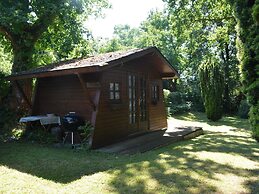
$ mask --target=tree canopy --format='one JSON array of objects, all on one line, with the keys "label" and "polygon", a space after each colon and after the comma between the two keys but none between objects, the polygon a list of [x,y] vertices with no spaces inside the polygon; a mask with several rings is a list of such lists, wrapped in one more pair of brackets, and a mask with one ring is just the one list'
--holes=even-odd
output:
[{"label": "tree canopy", "polygon": [[[21,1],[9,0],[9,1],[0,1],[0,33],[11,43],[12,51],[14,56],[13,61],[12,72],[16,72],[28,69],[33,65],[33,55],[35,52],[36,47],[41,50],[44,48],[48,47],[56,51],[61,58],[68,55],[69,52],[73,50],[75,44],[79,43],[83,32],[83,25],[82,20],[87,18],[90,15],[99,13],[101,9],[109,6],[106,0],[99,1],[95,0],[88,1],[86,0],[77,0],[73,1],[65,0],[55,0],[57,1],[45,0],[41,1],[37,0],[25,0]],[[42,38],[41,43],[36,42]],[[55,35],[54,39],[51,35]]]}]

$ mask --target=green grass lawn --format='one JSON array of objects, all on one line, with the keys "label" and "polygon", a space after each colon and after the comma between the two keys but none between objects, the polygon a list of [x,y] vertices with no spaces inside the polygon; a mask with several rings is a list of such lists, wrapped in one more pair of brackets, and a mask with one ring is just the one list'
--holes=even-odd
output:
[{"label": "green grass lawn", "polygon": [[204,114],[198,113],[190,113],[172,118],[168,120],[170,130],[175,126],[183,125],[202,126],[206,134],[194,139],[174,144],[148,152],[129,156],[123,155],[115,155],[100,153],[93,151],[80,150],[76,152],[66,148],[55,148],[51,146],[47,146],[27,143],[4,143],[0,144],[0,193],[259,193],[259,144],[251,138],[251,134],[249,130],[247,121],[231,117],[226,117],[216,123],[208,122]]}]

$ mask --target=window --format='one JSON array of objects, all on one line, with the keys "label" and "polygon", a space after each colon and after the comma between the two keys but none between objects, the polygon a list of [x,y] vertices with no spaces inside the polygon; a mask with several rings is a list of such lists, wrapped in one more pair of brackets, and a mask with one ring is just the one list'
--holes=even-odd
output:
[{"label": "window", "polygon": [[129,123],[131,124],[135,124],[136,122],[136,111],[137,113],[136,102],[137,98],[136,97],[136,76],[132,75],[129,75],[128,80],[129,94],[128,92],[129,96]]},{"label": "window", "polygon": [[142,78],[140,78],[140,120],[142,121],[146,121],[147,119],[147,112],[146,97],[146,79]]},{"label": "window", "polygon": [[114,101],[120,100],[120,88],[119,83],[110,83],[109,86],[109,99],[112,100],[116,100]]},{"label": "window", "polygon": [[153,85],[151,89],[151,93],[152,101],[153,103],[157,103],[159,100],[159,86],[157,85]]}]

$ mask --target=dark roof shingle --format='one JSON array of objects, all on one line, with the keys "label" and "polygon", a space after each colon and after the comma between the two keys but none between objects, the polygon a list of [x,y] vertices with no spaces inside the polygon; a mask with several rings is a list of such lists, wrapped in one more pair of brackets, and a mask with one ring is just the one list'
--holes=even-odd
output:
[{"label": "dark roof shingle", "polygon": [[38,77],[48,74],[48,75],[53,74],[57,75],[58,74],[71,74],[71,72],[76,72],[82,70],[92,72],[101,70],[99,68],[107,65],[116,64],[138,58],[150,53],[156,53],[164,62],[168,68],[178,76],[177,71],[173,68],[156,47],[150,47],[142,49],[133,49],[125,51],[121,51],[111,52],[89,57],[88,58],[74,59],[51,64],[26,71],[21,72],[10,75],[7,79],[11,80]]},{"label": "dark roof shingle", "polygon": [[19,72],[20,73],[12,74],[15,75],[33,74],[36,73],[47,72],[63,70],[69,69],[86,67],[95,66],[101,66],[108,65],[108,63],[114,60],[133,54],[140,51],[145,50],[143,49],[130,49],[132,50],[124,51],[119,51],[106,53],[93,56],[87,58],[75,59],[64,61],[59,62],[44,66],[39,67],[31,70]]}]

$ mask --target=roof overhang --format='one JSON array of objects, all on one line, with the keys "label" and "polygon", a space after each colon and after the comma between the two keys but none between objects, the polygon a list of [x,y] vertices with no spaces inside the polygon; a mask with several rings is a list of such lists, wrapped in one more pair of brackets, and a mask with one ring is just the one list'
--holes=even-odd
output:
[{"label": "roof overhang", "polygon": [[14,74],[14,75],[7,76],[7,80],[13,81],[14,80],[18,80],[34,78],[51,77],[67,75],[77,74],[86,73],[91,73],[100,71],[100,70],[99,66],[90,66],[92,67],[83,68],[85,67],[75,68],[60,70],[55,70],[46,72],[28,73],[21,74],[17,75]]},{"label": "roof overhang", "polygon": [[35,78],[50,77],[68,75],[87,73],[91,73],[98,72],[120,65],[124,63],[144,57],[151,57],[153,62],[157,67],[163,79],[172,79],[179,78],[179,75],[177,71],[168,61],[161,53],[156,47],[151,47],[144,49],[140,49],[136,51],[111,60],[104,61],[89,65],[84,63],[80,64],[80,67],[72,67],[68,66],[68,68],[47,68],[47,70],[32,72],[34,71],[27,71],[16,74],[11,75],[6,78],[11,81],[16,80]]}]

